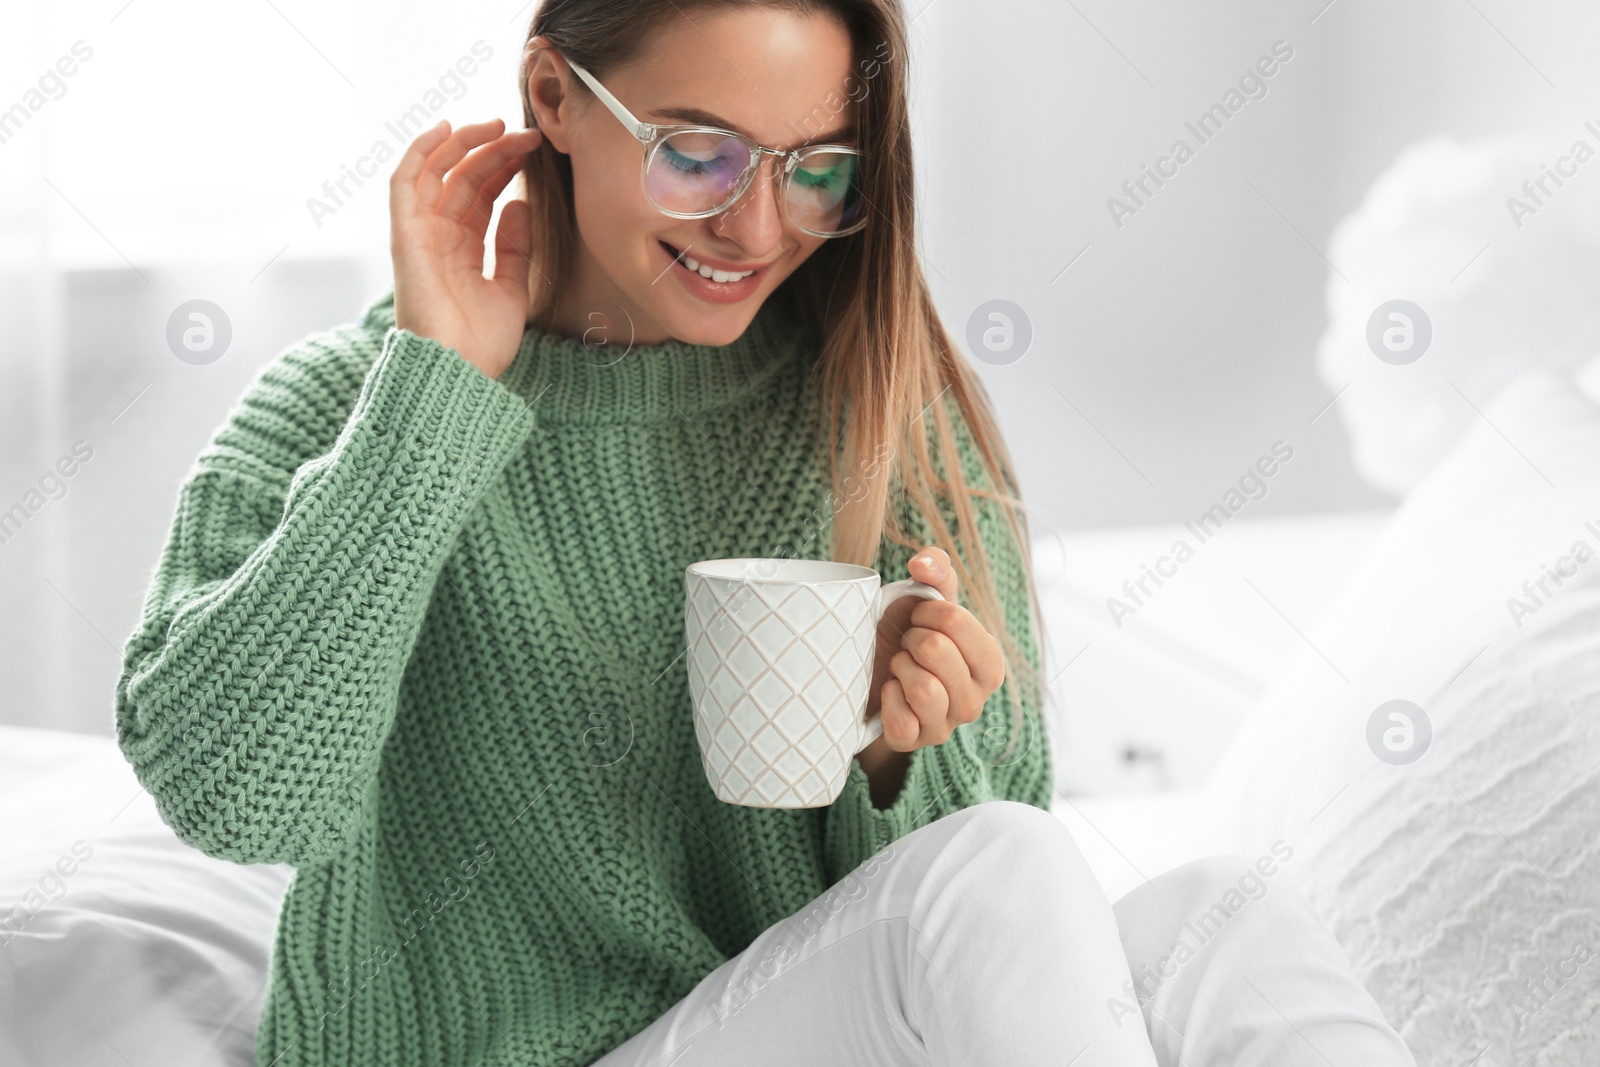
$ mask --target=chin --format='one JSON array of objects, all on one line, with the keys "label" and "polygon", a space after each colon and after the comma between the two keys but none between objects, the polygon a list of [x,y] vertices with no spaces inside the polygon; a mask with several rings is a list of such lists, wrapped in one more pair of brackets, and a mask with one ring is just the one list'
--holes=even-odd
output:
[{"label": "chin", "polygon": [[746,330],[761,305],[761,300],[752,300],[749,307],[742,307],[736,311],[702,312],[697,314],[692,311],[678,311],[668,323],[668,331],[672,337],[685,343],[714,346],[724,346],[738,339]]}]

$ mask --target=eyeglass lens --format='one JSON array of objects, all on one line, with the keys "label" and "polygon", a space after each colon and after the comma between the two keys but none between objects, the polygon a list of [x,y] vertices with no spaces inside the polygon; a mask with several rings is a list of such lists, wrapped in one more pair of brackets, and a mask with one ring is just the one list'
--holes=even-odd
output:
[{"label": "eyeglass lens", "polygon": [[[725,207],[733,197],[750,162],[749,148],[740,139],[724,134],[690,131],[670,135],[654,148],[646,173],[646,191],[658,208],[688,214],[699,214]],[[786,206],[794,223],[815,233],[832,234],[849,230],[864,216],[865,206],[857,186],[859,156],[822,147],[803,151],[787,183]]]}]

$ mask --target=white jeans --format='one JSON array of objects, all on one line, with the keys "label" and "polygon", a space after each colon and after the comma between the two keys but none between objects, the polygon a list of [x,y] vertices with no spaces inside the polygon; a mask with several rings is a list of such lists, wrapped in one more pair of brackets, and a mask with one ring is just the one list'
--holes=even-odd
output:
[{"label": "white jeans", "polygon": [[969,807],[910,833],[857,868],[807,908],[765,931],[650,1026],[598,1061],[597,1067],[854,1064],[1199,1067],[1415,1067],[1412,1056],[1353,974],[1346,956],[1286,875],[1262,877],[1253,859],[1211,858],[1170,871],[1127,895],[1112,908],[1060,820],[1035,807],[999,800]]}]

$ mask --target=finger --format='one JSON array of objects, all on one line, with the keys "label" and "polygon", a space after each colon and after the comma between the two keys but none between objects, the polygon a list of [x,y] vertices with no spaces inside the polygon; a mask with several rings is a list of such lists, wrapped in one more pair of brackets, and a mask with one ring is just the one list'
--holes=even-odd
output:
[{"label": "finger", "polygon": [[907,701],[902,684],[898,678],[891,677],[882,687],[879,713],[884,724],[883,739],[890,749],[899,752],[910,752],[919,747],[921,723]]},{"label": "finger", "polygon": [[919,740],[921,744],[940,744],[947,740],[953,727],[949,721],[950,695],[938,677],[917,663],[910,653],[903,650],[890,659],[890,672],[900,682],[905,700],[920,724]]},{"label": "finger", "polygon": [[464,158],[470,149],[500,136],[504,129],[504,120],[498,119],[462,126],[429,153],[426,163],[416,177],[415,185],[419,210],[434,211],[439,207],[443,191],[444,175]]},{"label": "finger", "polygon": [[941,547],[929,546],[912,558],[908,565],[908,572],[913,579],[934,586],[947,601],[955,602],[957,598],[957,578],[949,555]]},{"label": "finger", "polygon": [[418,135],[407,148],[390,179],[391,212],[395,221],[408,218],[417,211],[415,184],[430,153],[440,145],[449,136],[450,130],[448,120],[442,120],[438,124]]},{"label": "finger", "polygon": [[992,692],[1002,684],[1005,672],[1003,651],[998,641],[969,610],[956,604],[934,601],[918,601],[907,619],[907,633],[916,626],[936,630],[950,638],[958,649],[973,681],[987,692]]},{"label": "finger", "polygon": [[485,180],[478,188],[470,210],[464,214],[461,223],[481,241],[492,218],[494,202],[521,169],[525,161],[525,156],[517,155],[506,161],[497,172]]},{"label": "finger", "polygon": [[502,211],[496,230],[494,279],[498,282],[503,281],[524,292],[527,290],[530,266],[528,242],[530,237],[531,210],[526,200],[518,198],[507,202]]},{"label": "finger", "polygon": [[462,223],[470,228],[476,225],[481,232],[487,229],[487,215],[492,214],[492,202],[525,162],[527,153],[523,147],[529,142],[531,130],[508,134],[474,150],[446,176],[437,213],[440,217]]},{"label": "finger", "polygon": [[523,130],[508,134],[473,150],[462,163],[451,170],[445,179],[443,195],[437,213],[442,217],[472,225],[475,215],[485,215],[479,236],[487,229],[487,212],[482,212],[480,207],[484,191],[493,188],[489,196],[490,204],[522,165],[537,141],[538,130]]},{"label": "finger", "polygon": [[980,705],[987,694],[980,692],[962,652],[951,638],[943,632],[925,627],[915,626],[908,629],[903,639],[904,648],[918,664],[937,678],[943,686],[951,709],[958,724],[972,721],[976,716],[973,705]]}]

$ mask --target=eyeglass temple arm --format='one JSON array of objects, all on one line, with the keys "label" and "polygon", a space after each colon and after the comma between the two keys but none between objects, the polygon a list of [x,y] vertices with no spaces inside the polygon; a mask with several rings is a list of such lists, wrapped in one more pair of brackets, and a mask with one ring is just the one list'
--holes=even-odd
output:
[{"label": "eyeglass temple arm", "polygon": [[568,59],[568,64],[601,100],[612,114],[618,118],[640,142],[647,143],[654,137],[655,127],[638,119],[608,90],[589,72],[576,62]]}]

